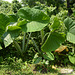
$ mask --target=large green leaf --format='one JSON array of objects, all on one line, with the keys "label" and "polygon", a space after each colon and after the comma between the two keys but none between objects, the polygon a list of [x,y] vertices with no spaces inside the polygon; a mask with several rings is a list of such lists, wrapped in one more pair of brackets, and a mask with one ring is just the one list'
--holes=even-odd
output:
[{"label": "large green leaf", "polygon": [[66,25],[68,32],[73,21],[71,18],[66,18],[64,21],[65,25],[65,27]]},{"label": "large green leaf", "polygon": [[68,57],[71,63],[75,65],[75,55],[73,56],[69,55]]},{"label": "large green leaf", "polygon": [[49,35],[46,41],[41,48],[44,52],[48,52],[56,50],[61,44],[63,41],[64,43],[65,38],[65,35],[63,34],[61,34],[54,32],[50,34]]},{"label": "large green leaf", "polygon": [[[40,11],[42,10],[32,8],[24,7],[26,8],[22,8],[18,11],[18,15],[22,18],[28,20],[28,23],[27,24],[23,24],[22,26],[20,25],[23,30],[23,31],[28,32],[32,32],[39,31],[45,27],[49,22],[50,19],[48,15],[47,17],[46,13],[45,15],[44,12]],[[25,26],[23,26],[23,25],[24,25]]]},{"label": "large green leaf", "polygon": [[74,21],[70,18],[66,18],[64,21],[65,25],[67,29],[67,40],[70,42],[75,44],[75,38],[74,40],[75,36],[75,22],[72,22]]},{"label": "large green leaf", "polygon": [[70,42],[75,44],[75,35],[71,34],[73,33],[68,32],[67,35],[67,40],[70,41]]},{"label": "large green leaf", "polygon": [[3,40],[5,47],[9,46],[13,41],[13,40],[11,36],[8,32],[5,32],[3,36],[4,36],[3,39]]},{"label": "large green leaf", "polygon": [[21,30],[20,27],[19,27],[15,25],[10,25],[12,26],[8,26],[8,29],[6,33],[4,33],[3,38],[4,43],[5,47],[9,46],[13,41],[19,34]]},{"label": "large green leaf", "polygon": [[56,28],[57,30],[60,25],[60,23],[58,19],[57,18],[56,16],[54,19],[54,22],[51,26],[52,31],[56,30]]},{"label": "large green leaf", "polygon": [[5,31],[7,24],[8,26],[9,21],[9,17],[8,17],[5,15],[1,13],[0,14],[0,38],[2,36]]}]

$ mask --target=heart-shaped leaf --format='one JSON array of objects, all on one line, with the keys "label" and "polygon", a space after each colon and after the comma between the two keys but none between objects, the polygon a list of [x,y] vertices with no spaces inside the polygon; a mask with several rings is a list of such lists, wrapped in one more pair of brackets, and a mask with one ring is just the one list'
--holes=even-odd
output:
[{"label": "heart-shaped leaf", "polygon": [[56,50],[62,43],[63,41],[64,43],[65,38],[65,34],[61,34],[54,32],[50,34],[49,35],[46,41],[41,48],[44,52],[48,52]]},{"label": "heart-shaped leaf", "polygon": [[75,65],[75,56],[73,56],[69,55],[68,57],[71,63]]},{"label": "heart-shaped leaf", "polygon": [[[23,30],[23,31],[28,32],[33,32],[42,30],[49,22],[50,19],[49,16],[48,17],[45,13],[38,9],[31,8],[25,7],[26,8],[22,8],[18,11],[18,15],[22,18],[28,20],[28,23],[27,24],[23,24],[22,26],[20,25]],[[25,26],[23,26],[23,25],[24,25]]]}]

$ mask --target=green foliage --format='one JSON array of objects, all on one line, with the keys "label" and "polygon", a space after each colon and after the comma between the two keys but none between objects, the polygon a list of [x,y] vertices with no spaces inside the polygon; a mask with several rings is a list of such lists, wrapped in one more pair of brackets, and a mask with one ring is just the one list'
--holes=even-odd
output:
[{"label": "green foliage", "polygon": [[[40,55],[37,53],[35,55],[33,59],[33,63],[36,64],[40,63],[45,64],[50,64],[48,62],[53,60],[54,60],[54,56],[53,53],[49,52],[45,52],[47,53],[44,53]],[[47,62],[46,62],[46,61],[47,61]]]},{"label": "green foliage", "polygon": [[[5,47],[9,46],[13,41],[11,38],[11,35],[10,34],[6,34],[6,33],[2,36],[4,36],[4,39],[3,39]],[[5,37],[5,35],[6,35],[6,36]]]},{"label": "green foliage", "polygon": [[41,47],[44,52],[48,52],[55,51],[65,40],[65,35],[64,34],[60,34],[56,32],[54,32],[50,34],[49,35],[45,43],[44,43],[42,47]]},{"label": "green foliage", "polygon": [[[18,11],[18,15],[21,16],[19,17],[24,19],[22,20],[21,18],[21,20],[16,17],[18,16],[14,15],[8,15],[10,20],[9,26],[7,26],[7,29],[5,30],[7,30],[4,34],[2,38],[5,46],[6,48],[8,46],[14,41],[14,46],[15,44],[15,46],[18,51],[19,52],[20,52],[22,58],[24,55],[23,53],[26,52],[25,49],[26,49],[25,46],[27,47],[29,40],[28,38],[27,43],[27,45],[24,44],[25,42],[23,39],[23,45],[25,45],[21,47],[23,48],[24,46],[24,50],[21,49],[20,45],[15,41],[14,40],[15,40],[15,38],[19,35],[21,31],[30,32],[40,31],[42,29],[49,23],[49,16],[48,16],[41,11],[37,9],[31,8],[23,8]],[[28,16],[24,13],[26,13],[30,16]],[[26,26],[27,24],[27,28],[26,30]],[[35,24],[36,28],[34,26]],[[24,11],[26,12],[21,12]],[[29,37],[30,39],[30,34]],[[25,37],[24,38],[25,40]]]},{"label": "green foliage", "polygon": [[75,22],[72,22],[74,21],[70,18],[66,18],[64,21],[65,25],[67,29],[67,40],[70,42],[75,43],[74,37],[75,39]]},{"label": "green foliage", "polygon": [[74,3],[72,8],[71,8],[73,12],[73,18],[75,15],[75,3]]},{"label": "green foliage", "polygon": [[1,55],[0,60],[0,65],[3,61],[3,57]]},{"label": "green foliage", "polygon": [[49,0],[51,1],[47,0],[45,1],[47,1],[47,5],[50,6],[52,4],[55,6],[59,7],[60,5],[61,7],[61,3],[62,5],[64,1],[62,0]]},{"label": "green foliage", "polygon": [[62,21],[67,17],[68,11],[63,9],[64,8],[60,8],[60,12],[59,10],[58,14],[55,15],[61,20],[59,21]]},{"label": "green foliage", "polygon": [[[15,44],[11,46],[16,47],[18,53],[18,57],[21,57],[22,59],[27,61],[32,60],[32,58],[34,61],[34,63],[39,63],[40,61],[44,63],[45,64],[49,64],[49,61],[53,63],[55,61],[59,62],[61,58],[60,59],[60,55],[59,57],[54,55],[54,51],[61,45],[62,45],[62,42],[64,45],[64,40],[66,43],[66,40],[70,42],[75,44],[75,24],[74,20],[70,19],[72,18],[66,18],[65,20],[65,18],[67,15],[67,11],[61,10],[58,14],[54,15],[50,15],[56,13],[54,12],[53,11],[57,8],[52,6],[49,7],[45,4],[46,5],[39,3],[36,2],[37,3],[36,5],[38,6],[33,7],[35,5],[35,0],[34,2],[32,1],[34,4],[33,6],[31,6],[33,5],[29,6],[34,8],[29,8],[27,7],[21,8],[20,2],[19,4],[17,0],[14,0],[12,3],[12,9],[14,12],[15,14],[16,12],[18,13],[14,15],[12,14],[7,16],[1,13],[0,16],[0,38],[1,36],[0,41],[0,48],[1,50],[3,46],[6,46],[2,49],[6,49],[7,50],[12,48],[5,48],[5,47],[10,46],[11,43]],[[21,65],[18,60],[14,59],[14,60],[11,58],[7,58],[9,59],[6,59],[10,65],[11,62],[11,67],[16,68],[15,70],[19,70],[20,69],[21,71]],[[69,58],[70,62],[74,64],[75,64],[74,58],[75,57],[70,55]],[[64,57],[64,60],[62,55],[62,57],[63,60],[60,62],[63,63],[67,64],[68,60],[68,59]],[[38,56],[35,58],[33,59],[33,55],[34,57],[34,55],[38,50]],[[16,39],[19,35],[20,34],[21,39],[17,40]],[[6,8],[10,6],[6,5],[3,7]],[[2,7],[2,3],[1,2],[0,7]],[[32,49],[29,49],[29,47],[31,48],[32,46]],[[52,17],[50,19],[49,15],[50,16]],[[42,39],[42,43],[41,42],[41,37]],[[15,60],[16,60],[17,63],[15,63]],[[41,31],[41,35],[40,33],[39,31]],[[31,32],[35,32],[33,33],[31,34]],[[66,33],[66,37],[65,39],[65,35]],[[65,26],[64,28],[64,24],[65,23]],[[42,3],[43,0],[41,0]],[[63,23],[63,21],[64,19],[64,23]],[[21,43],[22,44],[22,48],[21,45]],[[30,33],[28,33],[29,31]],[[24,38],[23,36],[24,34]],[[48,38],[47,36],[48,34]],[[2,39],[2,43],[1,41]],[[22,41],[22,43],[20,42]],[[45,44],[44,42],[45,40]],[[42,47],[40,46],[42,45]],[[16,52],[15,50],[14,52]],[[66,54],[65,56],[67,56]],[[7,15],[7,12],[6,13]],[[36,32],[37,31],[39,32]],[[22,40],[23,39],[23,42]],[[3,43],[4,41],[4,44]],[[42,52],[41,50],[42,49]],[[71,50],[72,52],[72,49]],[[32,51],[33,50],[35,51]],[[8,55],[9,57],[9,54]]]},{"label": "green foliage", "polygon": [[25,6],[34,7],[35,6],[37,1],[41,3],[45,3],[45,0],[22,0],[22,4]]},{"label": "green foliage", "polygon": [[3,39],[3,40],[5,47],[9,46],[13,41],[19,34],[20,32],[20,28],[16,26],[12,26],[12,28],[11,30],[11,26],[9,27],[7,28],[9,28],[7,32],[5,34],[4,32]]},{"label": "green foliage", "polygon": [[44,12],[48,15],[51,16],[51,15],[56,13],[55,12],[56,7],[52,7],[54,6],[52,4],[49,8],[48,5],[46,3],[42,4],[40,2],[36,2],[36,6],[33,7],[33,8],[42,10]]},{"label": "green foliage", "polygon": [[54,22],[52,26],[51,24],[51,30],[52,32],[59,28],[60,24],[59,20],[58,20],[56,16],[54,19]]},{"label": "green foliage", "polygon": [[53,20],[54,21],[50,27],[49,25],[49,27],[51,31],[47,38],[46,42],[45,42],[41,48],[42,48],[42,50],[46,52],[53,51],[59,47],[65,40],[65,34],[62,34],[62,31],[61,33],[57,33],[56,30],[59,29],[60,23],[60,22],[57,18],[56,16]]},{"label": "green foliage", "polygon": [[10,14],[12,15],[8,15],[10,19],[10,22],[17,22],[18,18],[18,16],[16,15]]},{"label": "green foliage", "polygon": [[9,17],[1,13],[0,14],[0,38],[2,36],[5,31],[6,28],[9,22]]},{"label": "green foliage", "polygon": [[70,54],[68,57],[71,63],[75,65],[75,55],[71,56]]},{"label": "green foliage", "polygon": [[[18,15],[22,18],[25,18],[23,19],[29,20],[27,24],[22,27],[22,30],[25,32],[32,32],[39,31],[45,27],[45,25],[46,27],[49,21],[49,17],[41,11],[37,9],[31,8],[24,7],[26,8],[22,8],[18,11]],[[35,26],[35,27],[34,28],[34,26]],[[24,28],[26,29],[23,29]]]},{"label": "green foliage", "polygon": [[54,55],[50,52],[46,52],[46,54],[43,54],[44,59],[48,59],[46,60],[50,61],[54,60]]},{"label": "green foliage", "polygon": [[35,64],[39,63],[42,59],[42,57],[38,57],[34,59],[34,64]]},{"label": "green foliage", "polygon": [[70,42],[75,44],[75,35],[73,35],[73,34],[68,32],[67,35],[67,40]]},{"label": "green foliage", "polygon": [[9,58],[5,58],[5,59],[2,63],[3,65],[7,65],[8,66],[7,70],[12,70],[16,72],[23,71],[24,70],[28,70],[29,69],[28,66],[27,62],[23,62],[21,58],[19,59],[15,57],[7,57]]},{"label": "green foliage", "polygon": [[6,1],[2,1],[0,0],[0,13],[3,13],[8,14],[11,10],[11,4],[10,3]]},{"label": "green foliage", "polygon": [[14,0],[12,2],[12,6],[11,4],[12,8],[12,10],[14,13],[18,13],[16,12],[22,7],[20,3],[18,2],[20,1]]},{"label": "green foliage", "polygon": [[7,32],[3,34],[3,40],[5,47],[9,46],[18,35],[19,35],[21,28],[17,26],[17,23],[15,23],[18,19],[16,15],[9,15],[10,23],[8,27],[7,28]]}]

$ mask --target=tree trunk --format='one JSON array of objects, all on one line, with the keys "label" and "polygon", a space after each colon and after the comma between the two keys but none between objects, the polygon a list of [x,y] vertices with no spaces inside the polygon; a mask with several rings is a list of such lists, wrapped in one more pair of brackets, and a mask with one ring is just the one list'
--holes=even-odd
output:
[{"label": "tree trunk", "polygon": [[72,12],[70,5],[70,0],[67,0],[67,4],[68,14],[70,16]]}]

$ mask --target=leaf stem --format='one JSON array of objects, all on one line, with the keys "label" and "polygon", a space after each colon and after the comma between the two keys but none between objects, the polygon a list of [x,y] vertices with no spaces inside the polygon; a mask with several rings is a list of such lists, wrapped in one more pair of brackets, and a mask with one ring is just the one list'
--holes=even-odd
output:
[{"label": "leaf stem", "polygon": [[31,32],[29,35],[28,41],[27,39],[27,43],[25,49],[26,51],[27,49],[29,40],[31,36]]},{"label": "leaf stem", "polygon": [[41,38],[43,44],[43,42],[44,32],[43,28],[40,32],[41,32]]},{"label": "leaf stem", "polygon": [[23,55],[22,52],[22,50],[19,44],[15,41],[13,41],[15,47],[17,51],[21,53],[21,55]]},{"label": "leaf stem", "polygon": [[26,33],[24,31],[24,35],[22,43],[22,51],[24,51],[25,47],[25,39]]},{"label": "leaf stem", "polygon": [[34,44],[34,45],[39,53],[42,53],[40,52],[38,47],[32,37],[31,39]]}]

